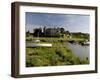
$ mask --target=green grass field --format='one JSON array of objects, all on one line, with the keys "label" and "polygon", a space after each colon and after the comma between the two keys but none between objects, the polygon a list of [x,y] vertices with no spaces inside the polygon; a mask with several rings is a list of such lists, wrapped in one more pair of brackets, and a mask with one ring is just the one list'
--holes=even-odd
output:
[{"label": "green grass field", "polygon": [[[63,38],[46,38],[42,37],[40,38],[39,39],[41,42],[41,43],[45,43],[47,42],[52,43],[52,47],[40,47],[30,48],[26,48],[26,66],[29,67],[33,67],[38,66],[36,67],[43,66],[55,66],[70,65],[74,65],[85,64],[89,64],[89,61],[87,60],[82,60],[78,57],[74,55],[70,49],[66,46],[66,47],[64,46],[65,42],[68,42],[66,41],[71,39]],[[26,38],[26,41],[29,41],[38,39],[37,37],[30,37]],[[74,39],[77,40],[84,40],[82,39]]]}]

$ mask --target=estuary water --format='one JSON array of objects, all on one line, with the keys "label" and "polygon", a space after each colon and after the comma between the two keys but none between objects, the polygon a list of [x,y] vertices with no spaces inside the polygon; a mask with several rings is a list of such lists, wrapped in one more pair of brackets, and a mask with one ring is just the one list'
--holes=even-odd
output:
[{"label": "estuary water", "polygon": [[71,49],[71,51],[77,56],[81,58],[79,59],[84,59],[88,58],[88,61],[90,59],[89,54],[90,56],[90,49],[89,45],[85,45],[83,46],[79,44],[75,44],[67,43],[67,47],[68,45],[69,49]]}]

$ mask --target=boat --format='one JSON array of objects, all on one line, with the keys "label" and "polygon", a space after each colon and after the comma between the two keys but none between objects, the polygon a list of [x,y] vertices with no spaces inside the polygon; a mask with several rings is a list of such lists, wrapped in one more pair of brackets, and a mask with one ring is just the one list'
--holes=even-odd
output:
[{"label": "boat", "polygon": [[86,46],[87,44],[87,47],[90,43],[89,40],[88,42],[84,42],[80,45]]}]

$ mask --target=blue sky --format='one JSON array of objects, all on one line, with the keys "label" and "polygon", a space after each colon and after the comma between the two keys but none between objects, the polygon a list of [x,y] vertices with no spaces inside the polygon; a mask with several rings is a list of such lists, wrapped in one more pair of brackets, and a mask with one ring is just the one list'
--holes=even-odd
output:
[{"label": "blue sky", "polygon": [[25,17],[26,15],[26,18],[25,23],[26,21],[25,28],[27,32],[28,30],[32,32],[34,28],[38,27],[39,26],[44,27],[42,26],[55,27],[53,26],[57,27],[61,27],[65,28],[66,32],[68,29],[68,31],[73,32],[78,32],[89,33],[90,23],[90,16],[89,15],[85,15],[73,14],[61,14],[47,13],[40,13],[26,12]]}]

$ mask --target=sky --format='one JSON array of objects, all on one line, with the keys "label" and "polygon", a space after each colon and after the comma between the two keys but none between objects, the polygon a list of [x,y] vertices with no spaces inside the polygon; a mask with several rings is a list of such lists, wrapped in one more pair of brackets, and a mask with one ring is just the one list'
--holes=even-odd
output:
[{"label": "sky", "polygon": [[25,23],[25,27],[26,31],[30,30],[28,31],[32,32],[34,28],[39,27],[45,27],[43,26],[54,27],[54,26],[57,27],[63,27],[66,31],[75,32],[89,33],[90,23],[90,16],[89,15],[75,14],[65,14],[55,13],[57,14],[53,13],[40,13],[26,12],[25,15],[26,18]]}]

